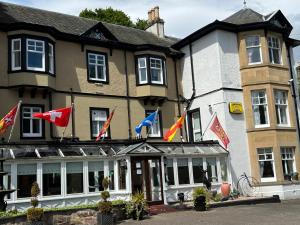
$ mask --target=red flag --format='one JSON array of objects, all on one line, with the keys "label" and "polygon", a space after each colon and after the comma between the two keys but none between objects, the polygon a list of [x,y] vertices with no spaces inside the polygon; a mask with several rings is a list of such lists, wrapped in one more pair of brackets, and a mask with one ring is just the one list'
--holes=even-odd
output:
[{"label": "red flag", "polygon": [[56,125],[61,127],[65,127],[68,125],[70,114],[72,110],[72,107],[70,107],[66,108],[58,109],[42,113],[37,113],[33,114],[33,117],[35,117],[47,120],[48,121],[55,124]]},{"label": "red flag", "polygon": [[227,135],[221,125],[217,117],[218,116],[216,116],[210,128],[219,138],[221,140],[227,150],[227,147],[230,142],[230,141]]},{"label": "red flag", "polygon": [[14,124],[15,118],[19,104],[18,104],[10,110],[10,112],[3,117],[0,122],[0,134],[3,134],[9,126],[12,126]]},{"label": "red flag", "polygon": [[164,137],[164,140],[170,142],[172,141],[177,131],[177,129],[182,128],[186,114],[186,110],[182,115],[176,122],[176,123],[172,125],[172,126],[166,133]]},{"label": "red flag", "polygon": [[98,135],[96,139],[96,141],[100,141],[99,140],[103,135],[105,135],[106,132],[109,127],[111,120],[114,114],[115,109],[113,109],[113,110],[110,114],[107,120],[104,124]]}]

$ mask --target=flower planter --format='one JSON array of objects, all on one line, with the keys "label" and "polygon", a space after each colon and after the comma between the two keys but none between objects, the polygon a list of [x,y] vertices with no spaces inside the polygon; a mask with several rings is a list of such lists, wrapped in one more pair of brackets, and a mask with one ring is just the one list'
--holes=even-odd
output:
[{"label": "flower planter", "polygon": [[97,225],[113,225],[114,223],[113,218],[113,214],[104,214],[98,213],[97,216]]},{"label": "flower planter", "polygon": [[222,182],[221,188],[221,192],[223,196],[224,197],[228,197],[230,194],[231,189],[231,185],[229,183],[225,182],[223,184]]},{"label": "flower planter", "polygon": [[27,225],[45,225],[47,224],[43,221],[37,221],[33,222],[27,222]]},{"label": "flower planter", "polygon": [[133,211],[131,214],[131,218],[134,220],[143,220],[145,213],[144,211],[141,212],[138,218],[137,215],[136,211]]},{"label": "flower planter", "polygon": [[194,207],[196,211],[206,211],[206,197],[204,196],[198,196],[194,201]]},{"label": "flower planter", "polygon": [[119,221],[127,219],[126,210],[125,208],[125,204],[117,204],[119,205],[114,205],[112,210],[113,216],[117,219],[115,220]]}]

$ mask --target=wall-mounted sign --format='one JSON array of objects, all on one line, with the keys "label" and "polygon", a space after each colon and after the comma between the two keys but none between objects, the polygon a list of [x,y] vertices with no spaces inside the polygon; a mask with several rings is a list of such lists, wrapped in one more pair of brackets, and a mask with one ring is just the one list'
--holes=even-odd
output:
[{"label": "wall-mounted sign", "polygon": [[243,108],[242,103],[238,102],[230,102],[229,105],[229,111],[230,113],[239,114],[243,113]]}]

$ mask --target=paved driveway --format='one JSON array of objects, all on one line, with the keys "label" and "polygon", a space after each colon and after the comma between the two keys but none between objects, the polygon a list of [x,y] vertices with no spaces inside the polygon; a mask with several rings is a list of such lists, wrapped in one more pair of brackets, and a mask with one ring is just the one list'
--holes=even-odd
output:
[{"label": "paved driveway", "polygon": [[242,206],[235,206],[213,209],[206,212],[197,212],[192,210],[188,211],[182,211],[162,214],[153,216],[142,221],[127,220],[119,224],[124,225],[193,225],[199,224],[204,225],[300,225],[300,200],[292,200],[290,201],[284,201],[281,203],[273,203]]}]

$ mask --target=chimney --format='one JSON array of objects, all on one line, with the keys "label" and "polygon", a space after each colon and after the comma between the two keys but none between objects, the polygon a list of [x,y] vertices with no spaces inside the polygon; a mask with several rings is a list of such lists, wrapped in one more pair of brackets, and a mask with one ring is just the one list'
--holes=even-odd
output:
[{"label": "chimney", "polygon": [[160,18],[159,11],[159,6],[157,6],[148,11],[148,28],[145,30],[152,33],[158,36],[159,37],[164,38],[164,21]]}]

